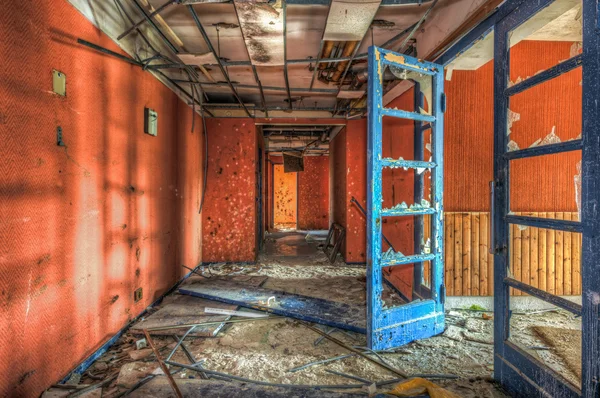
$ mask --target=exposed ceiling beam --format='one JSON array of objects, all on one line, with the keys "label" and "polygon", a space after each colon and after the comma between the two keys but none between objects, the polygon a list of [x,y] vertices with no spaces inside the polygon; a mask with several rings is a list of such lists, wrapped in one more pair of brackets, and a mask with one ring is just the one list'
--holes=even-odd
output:
[{"label": "exposed ceiling beam", "polygon": [[[288,5],[301,6],[328,6],[331,0],[286,0]],[[382,0],[381,6],[402,6],[420,4],[427,3],[433,0]],[[178,3],[184,5],[194,4],[213,3],[231,3],[234,1],[228,0],[178,0]]]},{"label": "exposed ceiling beam", "polygon": [[287,57],[287,22],[286,24],[287,18],[287,5],[286,7],[287,1],[285,0],[282,1],[283,35],[283,44],[284,56],[283,54],[284,62],[284,69],[283,69],[285,85],[286,90],[289,109],[292,110],[293,105],[290,90],[289,80],[288,76]]},{"label": "exposed ceiling beam", "polygon": [[245,111],[250,118],[252,115],[247,108],[239,96],[230,79],[227,72],[224,67],[220,58],[217,54],[204,28],[201,23],[197,14],[192,5],[187,5],[188,9],[193,18],[195,23],[197,27],[204,39],[209,49],[213,54],[217,60],[219,67],[229,86],[233,94],[239,103]]},{"label": "exposed ceiling beam", "polygon": [[148,15],[148,18],[141,19],[141,20],[135,23],[128,29],[116,38],[118,39],[116,40],[121,40],[134,30],[145,22],[152,18],[156,15],[157,15],[168,7],[172,5],[177,1],[175,0],[168,0],[167,2],[154,11]]},{"label": "exposed ceiling beam", "polygon": [[[293,92],[304,92],[310,94],[336,94],[338,90],[336,89],[317,89],[301,88],[293,87],[289,89]],[[172,80],[178,83],[197,84],[204,86],[213,86],[222,87],[229,85],[225,82],[197,82],[188,80],[176,79]],[[260,89],[261,86],[255,85],[242,84],[238,83],[232,82],[233,85],[238,88],[249,89]],[[268,86],[262,86],[262,89],[266,91],[286,91],[286,87]]]},{"label": "exposed ceiling beam", "polygon": [[[252,70],[255,81],[260,92],[261,100],[263,108],[263,111],[268,118],[268,112],[264,93],[261,81],[260,81],[255,65],[251,65]],[[240,20],[238,12],[235,6],[234,9],[240,30],[242,34],[242,37],[244,37],[244,31],[242,28],[242,24]],[[245,45],[246,52],[250,60],[251,57],[247,45]],[[217,30],[219,29],[219,26],[216,26]]]},{"label": "exposed ceiling beam", "polygon": [[143,14],[145,19],[147,20],[150,25],[156,32],[161,38],[165,44],[169,47],[174,54],[178,54],[180,52],[166,36],[158,27],[153,20],[149,15],[145,9],[140,5],[138,0],[132,0],[133,3],[139,11]]}]

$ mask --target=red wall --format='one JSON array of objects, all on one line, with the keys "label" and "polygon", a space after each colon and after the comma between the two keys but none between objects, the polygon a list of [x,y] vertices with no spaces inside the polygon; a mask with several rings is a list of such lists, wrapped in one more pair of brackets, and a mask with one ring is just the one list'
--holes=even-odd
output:
[{"label": "red wall", "polygon": [[[445,119],[445,211],[489,211],[489,192],[488,183],[493,177],[493,60],[475,71],[454,71],[451,80],[444,82],[448,106]],[[513,123],[509,138],[517,142],[520,148],[526,148],[539,138],[544,138],[556,125],[556,133],[563,141],[577,137],[581,131],[581,67],[573,71],[521,93],[511,99],[510,109],[520,114],[520,120]],[[581,151],[541,157],[512,162],[511,211],[576,211],[573,177],[576,173],[576,163],[581,159]],[[516,81],[519,76],[523,79],[569,58],[572,42],[559,42],[522,41],[511,49],[511,81]],[[466,109],[472,111],[465,114]]]},{"label": "red wall", "polygon": [[304,171],[298,173],[298,228],[306,230],[329,230],[329,156],[306,156],[304,159]]},{"label": "red wall", "polygon": [[[36,396],[63,376],[169,288],[186,272],[180,264],[192,267],[198,264],[201,253],[198,210],[201,176],[202,135],[200,118],[196,119],[196,132],[191,133],[191,109],[148,72],[77,44],[76,36],[116,51],[121,50],[65,1],[40,0],[36,2],[17,2],[0,15],[0,53],[5,54],[0,71],[0,134],[2,138],[0,184],[0,322],[0,396]],[[158,111],[158,138],[143,134],[144,105]],[[67,98],[52,95],[52,68],[67,75]],[[56,146],[56,126],[62,126],[65,147]],[[143,300],[134,304],[133,290],[143,287]]]},{"label": "red wall", "polygon": [[203,237],[202,244],[204,262],[236,261],[243,262],[253,262],[256,257],[256,237],[257,227],[256,204],[257,197],[256,180],[257,143],[254,121],[248,118],[211,118],[207,120],[208,142],[208,169],[205,205],[202,216]]}]

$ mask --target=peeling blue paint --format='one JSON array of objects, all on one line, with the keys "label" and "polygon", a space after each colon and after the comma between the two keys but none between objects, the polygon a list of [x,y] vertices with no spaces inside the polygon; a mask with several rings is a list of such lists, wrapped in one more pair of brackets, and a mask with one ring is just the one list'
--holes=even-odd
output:
[{"label": "peeling blue paint", "polygon": [[[444,330],[443,247],[443,113],[442,105],[443,89],[443,72],[442,66],[372,46],[369,50],[368,111],[367,194],[367,341],[371,349],[382,349],[404,345],[409,342],[439,334]],[[433,101],[431,115],[387,108],[382,103],[383,90],[381,78],[386,65],[405,69],[433,76]],[[424,130],[419,122],[429,122],[428,128],[432,128],[432,161],[382,158],[382,116],[410,119],[415,121],[415,131],[421,134]],[[382,253],[382,232],[381,217],[400,216],[411,216],[418,220],[417,224],[422,225],[423,215],[431,215],[433,243],[429,253],[421,253],[407,256],[390,248],[387,252]],[[388,209],[382,209],[382,169],[386,168],[427,169],[432,172],[433,205],[422,201],[422,193],[415,196],[415,205],[400,204]],[[386,308],[381,296],[383,289],[382,267],[401,266],[406,264],[415,264],[415,293],[422,293],[426,290],[430,291],[429,299],[415,301],[395,308]],[[422,272],[419,265],[430,260],[432,271],[430,290],[422,286]],[[422,159],[422,144],[415,146],[415,153],[416,159]],[[419,233],[415,247],[420,247],[422,228]],[[422,180],[421,173],[415,173],[415,180]],[[415,92],[420,99],[421,94],[417,84]]]}]

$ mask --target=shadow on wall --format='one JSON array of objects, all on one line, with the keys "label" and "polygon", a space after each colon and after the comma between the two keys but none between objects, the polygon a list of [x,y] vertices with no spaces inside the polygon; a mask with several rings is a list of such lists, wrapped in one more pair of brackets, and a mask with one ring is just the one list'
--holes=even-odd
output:
[{"label": "shadow on wall", "polygon": [[[62,29],[116,51],[120,50],[67,3],[44,0],[36,3],[16,3],[0,16],[0,53],[20,55],[2,59],[0,97],[4,105],[0,105],[0,129],[3,139],[0,179],[0,238],[3,243],[0,253],[0,396],[37,396],[47,387],[58,380],[176,282],[184,274],[179,263],[194,267],[200,260],[200,220],[198,216],[202,139],[200,118],[196,119],[196,132],[191,133],[191,110],[154,77],[138,68],[76,45],[75,38]],[[158,138],[143,134],[143,110],[146,105],[158,111]],[[67,97],[52,94],[52,69],[60,70],[67,77]],[[65,146],[56,146],[56,129],[60,125]],[[143,288],[143,299],[134,303],[133,290]]]}]

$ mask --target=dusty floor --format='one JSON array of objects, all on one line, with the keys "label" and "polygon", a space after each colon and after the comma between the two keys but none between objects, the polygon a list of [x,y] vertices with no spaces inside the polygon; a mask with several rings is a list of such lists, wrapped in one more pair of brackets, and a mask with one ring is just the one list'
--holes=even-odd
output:
[{"label": "dusty floor", "polygon": [[[196,361],[202,361],[203,368],[249,379],[286,384],[333,385],[368,385],[372,383],[396,379],[396,375],[358,356],[352,356],[322,364],[318,364],[299,370],[293,369],[313,362],[348,354],[348,350],[327,340],[318,341],[320,336],[297,321],[289,318],[274,318],[227,325],[214,337],[186,338],[185,344]],[[493,369],[493,320],[483,312],[468,310],[449,310],[446,317],[448,328],[444,334],[412,343],[391,352],[379,353],[379,357],[388,364],[411,375],[423,375],[462,397],[501,397],[506,396],[491,380]],[[262,256],[255,266],[219,265],[212,267],[211,272],[217,275],[261,275],[269,277],[263,287],[332,300],[359,304],[365,302],[365,271],[363,267],[349,267],[338,261],[333,266],[317,248],[322,239],[309,237],[306,245],[297,239],[290,240],[285,233],[267,236],[267,255]],[[92,385],[116,376],[94,394],[104,397],[119,397],[135,387],[132,396],[172,396],[164,375],[153,377],[159,367],[150,348],[136,350],[135,341],[143,338],[127,333],[82,376],[79,385]],[[578,320],[560,310],[535,314],[513,314],[513,328],[519,331],[515,340],[550,366],[568,374],[573,379],[560,356],[553,354],[532,330],[533,325],[542,325],[577,329]],[[200,380],[197,371],[180,370],[174,377],[188,396],[195,396]],[[336,330],[331,335],[351,346],[362,347],[366,345],[365,335]],[[152,338],[164,359],[176,344],[174,336],[156,336]],[[220,387],[213,384],[203,386],[203,396],[227,396],[216,392]],[[189,360],[179,348],[171,360],[190,365]],[[45,396],[65,396],[74,390],[52,389]],[[298,248],[273,249],[287,240]],[[362,382],[331,373],[337,372],[367,380]],[[364,388],[342,391],[367,396]],[[379,387],[378,392],[389,390],[392,385]],[[455,378],[437,378],[433,375],[451,376]],[[214,394],[205,390],[215,387]],[[275,388],[272,396],[280,395]],[[297,396],[312,396],[313,392]],[[245,396],[253,396],[248,389]],[[141,381],[149,381],[142,385],[137,385]],[[319,326],[324,330],[331,330],[324,326]],[[161,305],[168,305],[168,299]]]}]

